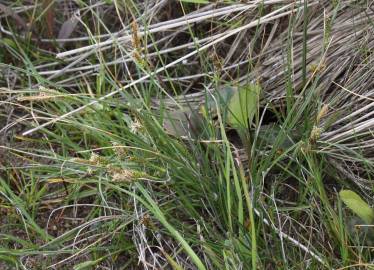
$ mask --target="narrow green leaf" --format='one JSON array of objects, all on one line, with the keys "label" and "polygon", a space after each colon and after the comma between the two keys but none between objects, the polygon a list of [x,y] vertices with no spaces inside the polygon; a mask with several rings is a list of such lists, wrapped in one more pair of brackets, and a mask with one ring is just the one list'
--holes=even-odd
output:
[{"label": "narrow green leaf", "polygon": [[345,204],[358,216],[367,224],[370,224],[374,222],[374,211],[359,195],[354,192],[350,190],[341,190],[339,193],[340,197]]},{"label": "narrow green leaf", "polygon": [[160,222],[181,245],[199,270],[206,270],[206,268],[201,260],[181,234],[169,223],[161,210],[158,206],[156,202],[155,202],[144,188],[143,186],[138,183],[134,183],[141,192],[147,201],[149,205],[148,206],[149,209],[155,216]]},{"label": "narrow green leaf", "polygon": [[162,251],[163,254],[172,268],[174,270],[183,270],[183,267],[179,264],[168,254],[164,251]]},{"label": "narrow green leaf", "polygon": [[257,84],[250,84],[240,88],[235,92],[230,101],[229,106],[228,122],[231,126],[236,127],[243,127],[248,128],[253,119],[253,118],[258,107],[259,99],[259,95],[262,88]]}]

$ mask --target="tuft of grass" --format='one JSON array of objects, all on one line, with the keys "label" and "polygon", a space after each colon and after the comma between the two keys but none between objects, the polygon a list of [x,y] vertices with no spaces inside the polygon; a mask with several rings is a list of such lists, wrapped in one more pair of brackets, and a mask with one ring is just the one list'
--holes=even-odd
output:
[{"label": "tuft of grass", "polygon": [[[373,110],[373,27],[374,12],[370,1],[266,1],[244,3],[225,1],[129,1],[125,4],[120,1],[50,1],[30,3],[26,1],[3,1],[0,5],[0,188],[0,268],[31,269],[287,269],[345,269],[355,267],[373,267],[373,224],[365,224],[342,203],[338,195],[341,189],[353,190],[373,206]],[[253,99],[247,95],[239,95],[243,89],[260,89]]]}]

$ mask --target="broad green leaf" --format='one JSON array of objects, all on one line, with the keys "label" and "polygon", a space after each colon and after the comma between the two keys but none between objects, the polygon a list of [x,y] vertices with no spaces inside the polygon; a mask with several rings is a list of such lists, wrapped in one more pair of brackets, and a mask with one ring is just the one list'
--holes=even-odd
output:
[{"label": "broad green leaf", "polygon": [[292,129],[290,133],[292,134],[292,138],[287,137],[287,131],[283,130],[281,126],[273,124],[269,124],[267,125],[262,125],[259,130],[259,138],[267,144],[272,145],[273,145],[278,141],[279,137],[283,137],[282,138],[279,142],[278,148],[279,147],[285,149],[287,149],[293,146],[294,144],[293,140],[297,141],[301,140],[301,133],[296,129]]},{"label": "broad green leaf", "polygon": [[[237,92],[237,88],[235,87],[225,86],[220,88],[213,92],[213,94],[207,96],[206,105],[208,109],[209,111],[214,113],[214,115],[217,111],[217,106],[219,106],[222,112],[223,111],[224,111],[228,105],[233,95]],[[205,105],[201,105],[204,106],[206,106]]]},{"label": "broad green leaf", "polygon": [[196,112],[189,109],[179,110],[173,112],[169,112],[165,113],[164,117],[163,126],[165,128],[166,132],[174,136],[179,137],[188,137],[192,136],[193,137],[198,136],[201,131],[202,127],[202,116],[196,110]]},{"label": "broad green leaf", "polygon": [[228,109],[229,109],[228,118],[228,122],[231,126],[236,127],[243,127],[248,128],[253,119],[253,118],[258,107],[259,99],[261,88],[258,84],[251,84],[241,87],[235,92],[230,101]]},{"label": "broad green leaf", "polygon": [[358,216],[367,224],[370,224],[374,222],[374,211],[359,195],[354,192],[350,190],[341,190],[339,193],[340,197],[345,204]]},{"label": "broad green leaf", "polygon": [[76,270],[82,270],[91,269],[99,262],[95,261],[87,261],[80,263],[76,265],[75,265],[73,269]]}]

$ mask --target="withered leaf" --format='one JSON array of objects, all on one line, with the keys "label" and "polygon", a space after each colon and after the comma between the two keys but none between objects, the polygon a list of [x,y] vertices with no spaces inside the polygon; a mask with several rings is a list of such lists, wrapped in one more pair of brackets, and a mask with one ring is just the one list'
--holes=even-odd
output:
[{"label": "withered leaf", "polygon": [[[78,9],[69,19],[65,21],[61,27],[61,28],[58,35],[58,39],[65,39],[69,38],[74,31],[79,21],[80,17],[80,12]],[[65,42],[64,41],[60,41],[59,44],[61,47],[63,46]]]}]

